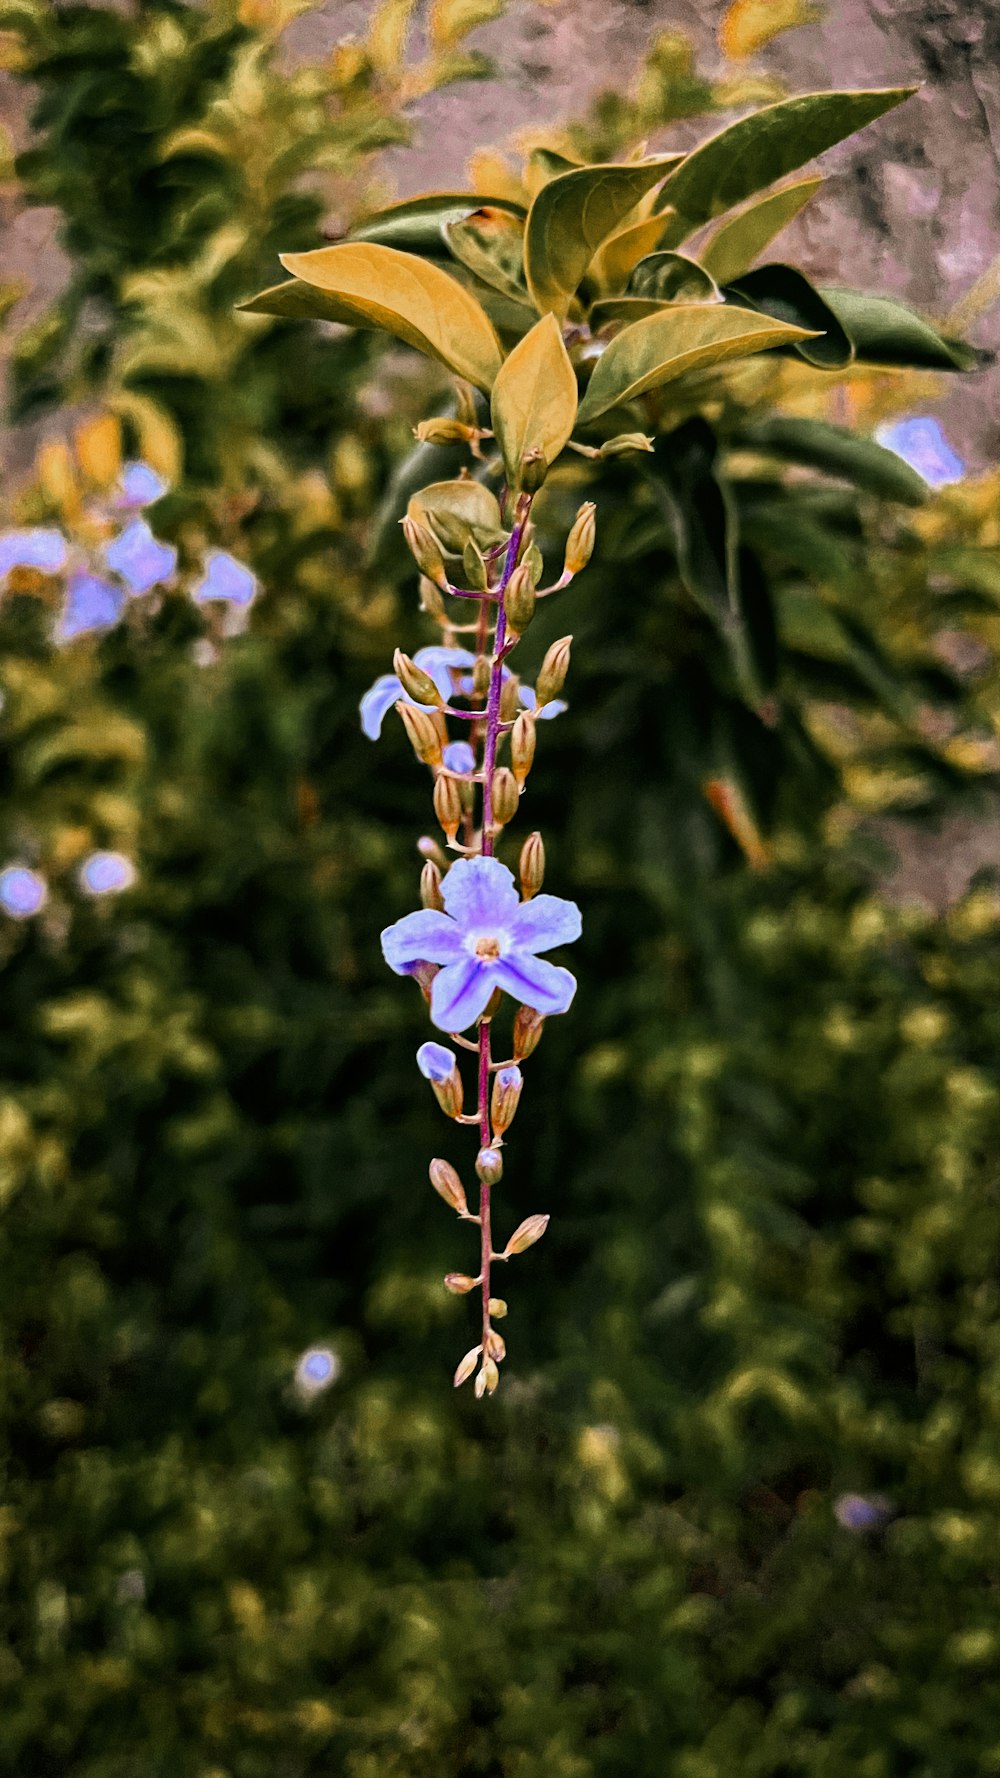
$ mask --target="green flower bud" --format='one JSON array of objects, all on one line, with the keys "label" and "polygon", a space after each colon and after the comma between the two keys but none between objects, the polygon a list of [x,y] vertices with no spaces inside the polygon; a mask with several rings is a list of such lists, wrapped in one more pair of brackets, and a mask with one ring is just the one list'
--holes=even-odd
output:
[{"label": "green flower bud", "polygon": [[502,1257],[507,1258],[524,1251],[538,1241],[544,1234],[550,1220],[550,1215],[533,1215],[522,1222],[508,1242]]},{"label": "green flower bud", "polygon": [[477,591],[485,591],[488,586],[488,574],[485,560],[474,539],[470,536],[465,543],[462,559],[464,579],[468,588]]},{"label": "green flower bud", "polygon": [[449,590],[449,584],[441,552],[433,536],[427,527],[407,515],[401,522],[406,543],[422,573],[445,592]]},{"label": "green flower bud", "polygon": [[433,803],[436,816],[448,840],[454,840],[462,818],[462,804],[459,786],[455,779],[443,773],[439,773],[435,779],[433,794]]},{"label": "green flower bud", "polygon": [[596,508],[592,502],[585,502],[580,507],[566,543],[564,572],[572,576],[579,572],[589,563],[594,547],[596,531]]},{"label": "green flower bud", "polygon": [[440,707],[444,701],[430,676],[420,668],[401,649],[396,649],[393,659],[393,669],[407,693],[418,704]]},{"label": "green flower bud", "polygon": [[400,700],[395,707],[402,720],[417,759],[422,763],[439,768],[443,759],[443,750],[437,723],[432,715]]},{"label": "green flower bud", "polygon": [[624,433],[616,436],[606,441],[599,449],[599,456],[603,459],[611,458],[634,451],[651,453],[654,449],[654,441],[652,437],[639,433]]},{"label": "green flower bud", "polygon": [[516,782],[519,788],[523,786],[532,766],[536,744],[536,728],[534,718],[529,712],[521,711],[515,720],[510,736],[511,758],[511,768]]},{"label": "green flower bud", "polygon": [[489,1186],[493,1186],[499,1182],[503,1174],[503,1158],[497,1149],[487,1147],[480,1150],[476,1162],[476,1173],[480,1180]]},{"label": "green flower bud", "polygon": [[572,636],[567,636],[553,643],[546,654],[536,681],[536,706],[539,710],[547,703],[552,701],[562,689],[569,667]]},{"label": "green flower bud", "polygon": [[545,1018],[532,1008],[521,1006],[515,1016],[514,1024],[513,1047],[515,1060],[522,1061],[529,1057],[537,1047],[543,1033]]},{"label": "green flower bud", "polygon": [[420,882],[420,893],[422,906],[426,909],[444,912],[444,903],[441,891],[442,874],[436,863],[428,858],[423,867]]},{"label": "green flower bud", "polygon": [[519,863],[519,871],[522,895],[525,900],[530,899],[540,891],[544,880],[545,866],[545,853],[544,844],[540,832],[534,832],[528,836],[522,847]]},{"label": "green flower bud", "polygon": [[430,1181],[434,1189],[443,1200],[460,1215],[465,1216],[468,1211],[466,1195],[457,1172],[447,1161],[438,1158],[431,1161],[429,1168]]},{"label": "green flower bud", "polygon": [[517,635],[523,634],[535,615],[536,593],[528,563],[522,563],[513,572],[504,593],[504,608],[510,630]]}]

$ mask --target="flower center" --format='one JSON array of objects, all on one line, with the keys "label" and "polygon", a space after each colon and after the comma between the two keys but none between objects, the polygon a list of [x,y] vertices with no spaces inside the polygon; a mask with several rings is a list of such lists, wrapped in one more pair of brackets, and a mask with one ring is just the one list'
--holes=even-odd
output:
[{"label": "flower center", "polygon": [[496,937],[487,935],[479,938],[475,944],[475,954],[480,960],[487,961],[497,960],[500,956],[500,944]]}]

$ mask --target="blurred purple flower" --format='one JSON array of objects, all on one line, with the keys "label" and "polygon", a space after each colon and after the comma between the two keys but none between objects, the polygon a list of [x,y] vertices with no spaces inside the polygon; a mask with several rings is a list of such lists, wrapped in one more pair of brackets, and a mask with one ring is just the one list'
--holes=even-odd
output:
[{"label": "blurred purple flower", "polygon": [[842,1527],[853,1532],[866,1532],[878,1529],[887,1522],[892,1513],[892,1505],[881,1496],[868,1497],[854,1493],[847,1493],[838,1497],[834,1504],[834,1515]]},{"label": "blurred purple flower", "polygon": [[[385,715],[399,700],[426,710],[433,707],[420,705],[405,692],[397,676],[389,674],[380,677],[364,695],[359,706],[363,733],[373,741],[379,738]],[[431,645],[418,650],[413,658],[416,665],[430,676],[442,698],[446,701],[452,696],[453,688],[451,674],[461,668],[473,666],[475,657],[466,649]]]},{"label": "blurred purple flower", "polygon": [[226,551],[213,551],[205,558],[203,579],[194,587],[192,595],[196,602],[223,601],[240,608],[247,608],[255,598],[259,584],[253,572]]},{"label": "blurred purple flower", "polygon": [[323,1347],[313,1347],[306,1350],[298,1361],[295,1376],[297,1385],[303,1394],[315,1395],[331,1385],[339,1375],[340,1363],[336,1355],[331,1349]]},{"label": "blurred purple flower", "polygon": [[962,481],[967,466],[954,451],[939,421],[931,415],[917,415],[877,427],[875,433],[876,441],[907,462],[933,489]]},{"label": "blurred purple flower", "polygon": [[113,503],[118,510],[139,510],[159,500],[169,489],[169,484],[147,463],[141,460],[126,463],[123,467],[116,496]]},{"label": "blurred purple flower", "polygon": [[115,851],[96,851],[88,856],[80,867],[79,876],[80,886],[86,893],[95,896],[122,892],[133,885],[136,879],[135,867],[127,857]]},{"label": "blurred purple flower", "polygon": [[69,579],[66,600],[56,630],[57,640],[67,641],[89,631],[112,627],[118,622],[124,609],[125,593],[121,588],[90,573],[78,572]]},{"label": "blurred purple flower", "polygon": [[14,530],[0,534],[0,579],[16,568],[27,567],[50,573],[60,572],[66,565],[68,554],[67,541],[59,531],[52,529],[35,528]]},{"label": "blurred purple flower", "polygon": [[124,580],[133,594],[143,594],[169,578],[175,570],[177,559],[177,550],[157,540],[145,520],[135,519],[103,550],[106,567]]},{"label": "blurred purple flower", "polygon": [[423,910],[407,915],[382,933],[383,954],[391,969],[403,975],[418,961],[442,965],[431,989],[431,1021],[445,1032],[462,1031],[480,1017],[496,987],[545,1016],[566,1011],[577,987],[571,972],[542,960],[537,954],[580,937],[581,919],[577,906],[568,900],[543,894],[521,904],[509,869],[492,856],[456,861],[441,885],[446,911]]},{"label": "blurred purple flower", "polygon": [[39,912],[49,897],[45,880],[37,873],[23,866],[9,866],[0,873],[0,905],[12,917],[18,919],[28,918]]}]

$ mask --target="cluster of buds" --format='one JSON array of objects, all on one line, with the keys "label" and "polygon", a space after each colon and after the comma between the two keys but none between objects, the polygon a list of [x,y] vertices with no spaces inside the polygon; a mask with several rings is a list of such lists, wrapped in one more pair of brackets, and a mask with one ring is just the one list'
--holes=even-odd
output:
[{"label": "cluster of buds", "polygon": [[[396,708],[417,759],[432,775],[432,806],[442,837],[421,839],[420,908],[382,933],[383,950],[390,967],[417,980],[437,1029],[476,1059],[475,1108],[465,1111],[465,1090],[457,1051],[437,1040],[421,1045],[417,1062],[446,1118],[478,1132],[473,1204],[458,1171],[443,1157],[430,1162],[430,1184],[459,1219],[479,1226],[479,1271],[448,1273],[444,1287],[454,1295],[480,1295],[482,1336],[455,1371],[456,1386],[474,1376],[477,1396],[495,1392],[507,1346],[493,1323],[507,1315],[506,1301],[492,1294],[491,1269],[532,1247],[546,1230],[547,1215],[528,1216],[501,1249],[493,1246],[491,1196],[504,1174],[503,1150],[523,1093],[523,1066],[539,1044],[547,1017],[567,1010],[576,987],[572,975],[540,954],[580,936],[580,915],[574,903],[543,892],[546,853],[540,833],[531,833],[520,846],[517,879],[496,853],[518,811],[535,758],[538,725],[567,708],[560,697],[569,671],[572,637],[563,636],[548,647],[531,688],[516,677],[509,660],[533,621],[540,600],[566,587],[589,560],[595,541],[594,506],[581,505],[567,541],[562,572],[551,585],[542,586],[544,566],[531,519],[532,495],[542,479],[526,461],[519,492],[506,493],[503,507],[467,477],[422,491],[402,522],[404,538],[421,574],[421,609],[439,626],[439,642],[410,656],[397,649],[391,674],[379,679],[362,702],[363,726],[374,739],[389,708]],[[515,1002],[510,1042],[496,1058],[492,1036],[506,994]],[[417,429],[421,438],[467,437],[472,422],[465,416]],[[482,497],[493,504],[499,523],[492,528],[483,521]],[[466,440],[477,450],[482,431]]]}]

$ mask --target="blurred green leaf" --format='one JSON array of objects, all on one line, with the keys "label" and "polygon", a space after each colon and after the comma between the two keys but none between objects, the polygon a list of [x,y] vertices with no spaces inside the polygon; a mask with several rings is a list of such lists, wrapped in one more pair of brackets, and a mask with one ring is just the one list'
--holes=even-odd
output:
[{"label": "blurred green leaf", "polygon": [[578,413],[581,425],[594,419],[609,408],[693,370],[709,367],[804,338],[804,329],[753,312],[725,306],[677,304],[662,312],[637,321],[612,339],[598,360]]},{"label": "blurred green leaf", "polygon": [[798,355],[820,368],[833,369],[847,367],[853,356],[853,343],[835,313],[805,276],[794,268],[779,264],[769,264],[748,272],[727,286],[726,295],[731,294],[739,304],[812,331],[816,337],[801,341],[793,348]]},{"label": "blurred green leaf", "polygon": [[897,455],[868,438],[823,421],[774,416],[744,428],[736,435],[736,442],[767,455],[820,470],[879,497],[918,506],[928,498],[929,489],[921,476]]}]

